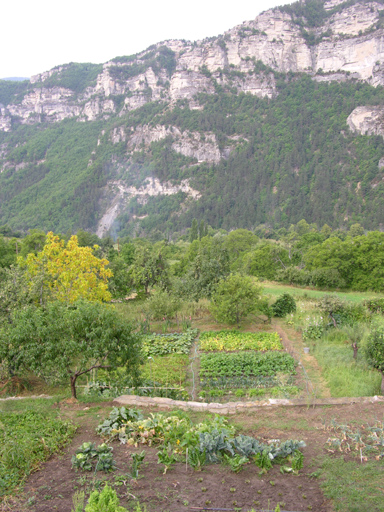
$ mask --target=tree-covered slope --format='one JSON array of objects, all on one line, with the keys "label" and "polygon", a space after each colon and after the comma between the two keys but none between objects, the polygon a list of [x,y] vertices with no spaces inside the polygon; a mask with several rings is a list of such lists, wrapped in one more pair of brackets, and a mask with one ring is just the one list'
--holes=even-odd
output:
[{"label": "tree-covered slope", "polygon": [[[193,219],[203,220],[215,228],[254,228],[263,223],[275,228],[286,227],[304,218],[321,226],[326,223],[334,228],[347,227],[356,222],[369,229],[379,229],[384,222],[383,193],[384,122],[380,108],[384,99],[384,55],[378,42],[383,36],[381,2],[349,1],[330,4],[321,0],[309,0],[269,11],[221,36],[194,43],[186,41],[165,41],[133,56],[119,57],[103,65],[71,63],[33,77],[31,82],[0,82],[0,223],[21,230],[36,228],[66,232],[81,228],[96,231],[100,236],[109,231],[115,235],[167,234],[190,227]],[[353,132],[346,120],[363,105],[367,115]]]}]

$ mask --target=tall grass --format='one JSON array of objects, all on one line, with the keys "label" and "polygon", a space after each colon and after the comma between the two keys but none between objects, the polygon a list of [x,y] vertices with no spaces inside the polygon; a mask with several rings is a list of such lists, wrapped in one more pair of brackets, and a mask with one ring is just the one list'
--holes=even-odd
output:
[{"label": "tall grass", "polygon": [[313,352],[318,362],[322,369],[322,374],[325,379],[333,397],[347,397],[372,396],[380,393],[381,376],[378,372],[371,369],[365,361],[362,349],[358,353],[357,362],[353,358],[353,351],[351,347],[341,341],[345,337],[339,331],[335,331],[331,336],[325,335],[322,339],[313,344]]},{"label": "tall grass", "polygon": [[373,293],[375,292],[359,292],[351,291],[345,292],[335,291],[337,292],[324,291],[313,289],[284,285],[277,283],[266,281],[262,283],[264,295],[270,295],[275,297],[284,293],[288,293],[294,296],[298,300],[318,300],[326,294],[333,293],[340,297],[341,299],[353,302],[361,302],[361,301],[373,298],[382,298],[384,294]]}]

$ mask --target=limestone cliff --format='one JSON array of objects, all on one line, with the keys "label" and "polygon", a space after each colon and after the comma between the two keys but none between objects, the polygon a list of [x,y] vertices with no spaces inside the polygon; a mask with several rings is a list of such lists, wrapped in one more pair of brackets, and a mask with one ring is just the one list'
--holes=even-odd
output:
[{"label": "limestone cliff", "polygon": [[[264,12],[252,20],[235,27],[221,36],[195,42],[169,40],[158,44],[132,58],[121,58],[105,63],[95,82],[79,94],[65,87],[58,86],[50,87],[46,86],[54,75],[60,79],[67,66],[60,66],[31,78],[29,89],[21,102],[12,103],[0,109],[0,130],[11,131],[13,122],[27,124],[42,122],[56,122],[71,117],[77,117],[79,121],[91,121],[109,116],[115,113],[122,115],[138,108],[151,101],[167,102],[172,104],[178,100],[187,100],[192,108],[201,108],[194,97],[202,91],[212,95],[218,86],[263,97],[273,98],[277,93],[274,72],[302,72],[310,74],[317,81],[341,81],[353,78],[366,81],[375,86],[384,84],[384,30],[381,25],[383,6],[377,2],[363,2],[341,8],[344,4],[339,0],[332,0],[325,3],[325,8],[329,15],[322,26],[303,32],[302,26],[305,20],[299,24],[293,15],[278,8]],[[265,66],[256,66],[259,61]],[[312,39],[307,38],[309,32]]]}]

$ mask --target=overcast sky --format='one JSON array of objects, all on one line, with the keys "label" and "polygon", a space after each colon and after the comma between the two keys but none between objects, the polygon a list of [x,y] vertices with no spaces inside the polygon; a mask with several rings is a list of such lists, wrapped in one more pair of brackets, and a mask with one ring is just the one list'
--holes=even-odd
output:
[{"label": "overcast sky", "polygon": [[259,13],[275,6],[290,3],[286,0],[201,0],[186,1],[176,0],[111,0],[102,2],[95,0],[66,0],[59,2],[52,0],[4,0],[1,10],[0,41],[1,54],[0,63],[0,77],[27,77],[50,69],[57,65],[72,62],[82,62],[103,63],[116,56],[129,55],[146,49],[149,45],[167,39],[179,39],[196,40],[211,36],[215,36],[246,20],[254,19]]}]

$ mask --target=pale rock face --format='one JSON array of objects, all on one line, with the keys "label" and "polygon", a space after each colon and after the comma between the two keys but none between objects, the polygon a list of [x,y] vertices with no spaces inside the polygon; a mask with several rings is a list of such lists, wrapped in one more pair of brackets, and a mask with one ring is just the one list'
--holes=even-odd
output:
[{"label": "pale rock face", "polygon": [[[272,98],[277,95],[276,86],[276,82],[273,74],[267,75],[247,75],[243,78],[237,77],[235,76],[232,80],[232,85],[234,85],[239,92],[249,93],[261,98],[264,97]],[[215,73],[214,76],[219,84],[223,85],[230,83],[226,75]]]},{"label": "pale rock face", "polygon": [[98,118],[102,114],[107,114],[115,112],[115,108],[113,100],[109,100],[107,99],[103,101],[100,97],[96,97],[96,98],[86,103],[82,112],[82,116],[86,117],[88,121],[92,121]]},{"label": "pale rock face", "polygon": [[106,98],[112,94],[123,94],[125,90],[125,87],[116,81],[110,76],[108,68],[105,64],[104,67],[103,72],[98,76],[96,85],[93,91],[90,91],[90,95],[92,92],[105,94]]},{"label": "pale rock face", "polygon": [[384,61],[384,43],[382,30],[374,36],[368,35],[354,39],[352,45],[350,40],[340,40],[335,42],[329,41],[324,41],[319,44],[316,49],[316,55],[314,55],[315,67],[315,71],[321,68],[324,72],[330,72],[338,70],[352,73],[356,73],[359,79],[368,80],[372,75],[376,61]]},{"label": "pale rock face", "polygon": [[11,131],[12,123],[12,121],[8,111],[6,108],[0,105],[0,130],[6,132],[7,132]]},{"label": "pale rock face", "polygon": [[192,133],[186,133],[184,132],[179,140],[175,141],[172,145],[172,147],[175,151],[188,157],[196,158],[199,163],[201,162],[218,163],[222,157],[214,134],[205,134],[205,140],[201,141],[201,136],[198,132]]},{"label": "pale rock face", "polygon": [[204,140],[198,132],[181,132],[179,128],[175,127],[167,127],[159,125],[153,128],[146,125],[137,127],[135,131],[129,138],[127,144],[127,148],[132,151],[137,151],[144,146],[148,147],[152,142],[156,142],[169,136],[173,138],[172,149],[185,156],[197,159],[198,162],[203,162],[218,163],[223,156],[220,152],[215,135],[206,132]]},{"label": "pale rock face", "polygon": [[59,87],[55,87],[49,89],[41,88],[35,89],[25,96],[21,104],[13,105],[9,105],[8,109],[11,115],[16,116],[21,118],[23,122],[28,124],[32,122],[41,121],[43,116],[47,120],[54,122],[60,121],[66,118],[80,115],[81,107],[74,104],[71,100],[73,93],[71,90]]},{"label": "pale rock face", "polygon": [[43,82],[56,73],[60,73],[65,67],[66,66],[58,66],[48,71],[35,75],[30,78],[30,82],[33,84],[39,82]]},{"label": "pale rock face", "polygon": [[369,107],[365,106],[361,106],[354,109],[353,111],[347,119],[347,123],[351,131],[359,133],[363,135],[377,135],[384,136],[384,107],[374,106]]},{"label": "pale rock face", "polygon": [[126,135],[125,131],[123,127],[116,127],[118,128],[114,128],[111,134],[111,140],[113,144],[116,144],[120,142],[125,142],[126,140]]},{"label": "pale rock face", "polygon": [[138,197],[141,204],[145,204],[148,197],[163,195],[174,195],[181,191],[185,193],[190,199],[195,200],[199,199],[201,195],[198,191],[191,188],[188,180],[184,180],[178,185],[173,185],[168,182],[161,183],[159,179],[150,177],[145,180],[144,185],[138,188],[132,186],[128,187],[122,181],[116,181],[108,183],[107,187],[114,191],[114,197],[109,207],[104,214],[98,224],[96,234],[100,237],[104,236],[111,228],[118,215],[123,211],[124,207],[129,199],[134,197]]},{"label": "pale rock face", "polygon": [[344,3],[345,0],[330,0],[324,4],[325,11],[326,10],[330,10],[339,5],[343,3]]},{"label": "pale rock face", "polygon": [[[79,116],[79,121],[92,121],[116,111],[113,101],[113,95],[126,95],[120,115],[141,107],[151,101],[175,102],[186,99],[192,109],[201,109],[195,95],[201,92],[215,94],[214,79],[221,85],[230,85],[239,91],[262,97],[274,98],[277,92],[273,74],[253,73],[255,61],[259,60],[278,72],[307,72],[318,82],[329,81],[342,81],[352,78],[369,82],[373,86],[384,85],[384,29],[375,29],[383,5],[373,1],[347,7],[331,16],[323,25],[315,30],[317,37],[330,28],[333,34],[314,46],[308,46],[300,31],[300,27],[294,23],[288,13],[280,12],[278,8],[264,12],[254,19],[231,29],[220,39],[191,42],[175,40],[164,41],[155,45],[155,49],[163,45],[173,50],[176,58],[176,70],[170,78],[165,70],[155,71],[150,67],[136,76],[123,80],[114,80],[111,68],[145,64],[145,50],[132,62],[106,62],[97,79],[95,87],[90,87],[81,95],[77,96],[71,91],[62,87],[36,88],[28,92],[20,105],[9,105],[7,112],[0,113],[0,130],[7,131],[11,129],[13,115],[26,124],[44,121],[57,122],[69,117]],[[65,65],[32,77],[31,83],[43,83],[54,74],[63,72]],[[343,3],[343,0],[329,0],[324,7],[329,10]],[[244,72],[244,77],[222,73],[222,70]],[[201,71],[204,65],[213,76],[207,76]],[[314,76],[320,68],[327,74]]]},{"label": "pale rock face", "polygon": [[173,74],[170,85],[169,95],[172,100],[185,99],[191,99],[199,92],[205,92],[209,94],[214,94],[214,89],[213,84],[209,78],[195,71],[178,71]]},{"label": "pale rock face", "polygon": [[363,32],[371,28],[376,23],[379,18],[378,11],[378,4],[374,2],[367,4],[358,4],[347,8],[340,12],[334,14],[324,28],[330,28],[333,34],[340,34],[352,36],[358,35],[360,31]]}]

